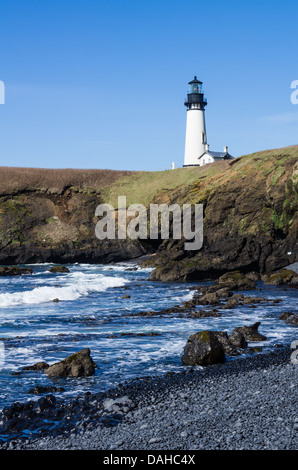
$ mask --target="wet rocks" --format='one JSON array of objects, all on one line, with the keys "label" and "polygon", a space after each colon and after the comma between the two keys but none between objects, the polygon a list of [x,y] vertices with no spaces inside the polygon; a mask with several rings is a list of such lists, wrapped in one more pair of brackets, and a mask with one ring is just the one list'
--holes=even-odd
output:
[{"label": "wet rocks", "polygon": [[211,292],[205,294],[196,301],[202,305],[220,305],[220,296],[216,293],[218,292]]},{"label": "wet rocks", "polygon": [[65,359],[48,367],[45,371],[46,375],[50,377],[75,377],[90,376],[94,374],[95,372],[96,365],[90,356],[90,348],[86,348],[69,356]]},{"label": "wet rocks", "polygon": [[49,272],[54,273],[70,273],[70,271],[67,267],[63,266],[55,266],[51,268],[50,267]]},{"label": "wet rocks", "polygon": [[49,364],[48,364],[45,362],[39,362],[31,366],[26,366],[21,369],[24,371],[42,371],[47,369],[48,367],[49,369]]},{"label": "wet rocks", "polygon": [[280,315],[279,319],[286,321],[284,322],[291,325],[298,326],[298,312],[284,312]]},{"label": "wet rocks", "polygon": [[22,268],[14,266],[3,266],[5,267],[0,267],[0,276],[16,276],[32,274],[33,272],[34,271],[30,268]]},{"label": "wet rocks", "polygon": [[122,414],[126,413],[135,406],[131,399],[127,396],[122,396],[124,397],[116,398],[106,398],[103,403],[103,408],[105,413],[122,413]]},{"label": "wet rocks", "polygon": [[224,350],[221,343],[218,339],[215,333],[211,331],[206,330],[194,334],[189,337],[184,349],[184,351],[181,359],[183,364],[188,365],[198,365],[205,366],[213,364],[225,362],[225,355]]},{"label": "wet rocks", "polygon": [[219,284],[223,284],[230,288],[234,290],[250,290],[255,288],[256,286],[256,281],[247,276],[241,272],[239,271],[234,271],[226,273],[225,274],[219,277],[218,282]]},{"label": "wet rocks", "polygon": [[63,392],[66,390],[62,387],[48,386],[37,386],[27,392],[30,394],[39,395],[40,395],[48,393]]},{"label": "wet rocks", "polygon": [[[214,333],[221,344],[225,353],[226,354],[232,356],[240,355],[242,353],[236,348],[240,348],[243,349],[248,346],[244,339],[244,342],[240,344],[242,345],[240,346],[236,345],[233,341],[233,336],[231,341],[229,336],[228,336],[227,332],[221,331],[215,331],[212,333]],[[241,343],[236,343],[239,344]]]},{"label": "wet rocks", "polygon": [[269,277],[267,276],[264,277],[263,280],[265,284],[276,285],[288,284],[288,283],[292,284],[297,284],[298,282],[298,274],[294,271],[287,269],[282,269],[271,275]]},{"label": "wet rocks", "polygon": [[225,360],[225,355],[234,356],[241,354],[248,345],[248,341],[256,342],[266,340],[266,337],[258,332],[258,328],[261,322],[258,322],[249,326],[236,327],[229,336],[227,332],[221,331],[209,331],[207,330],[195,333],[189,337],[184,349],[182,357],[182,363],[186,365],[200,365],[204,366],[224,362]]},{"label": "wet rocks", "polygon": [[267,339],[266,336],[263,335],[258,332],[258,329],[261,323],[257,322],[249,326],[244,326],[235,328],[232,332],[231,334],[232,338],[242,333],[246,341],[250,341],[254,342],[263,341]]},{"label": "wet rocks", "polygon": [[244,335],[240,330],[236,328],[232,332],[228,337],[229,343],[233,345],[236,348],[245,349],[247,346],[247,342]]}]

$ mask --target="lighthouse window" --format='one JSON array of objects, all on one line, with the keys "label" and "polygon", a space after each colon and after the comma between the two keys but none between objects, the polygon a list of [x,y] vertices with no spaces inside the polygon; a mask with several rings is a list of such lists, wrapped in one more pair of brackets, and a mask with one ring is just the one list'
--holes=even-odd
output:
[{"label": "lighthouse window", "polygon": [[189,92],[190,94],[195,93],[202,93],[202,85],[198,83],[193,83],[195,84],[190,84],[189,87]]},{"label": "lighthouse window", "polygon": [[202,143],[205,144],[206,142],[206,135],[203,131],[202,136]]}]

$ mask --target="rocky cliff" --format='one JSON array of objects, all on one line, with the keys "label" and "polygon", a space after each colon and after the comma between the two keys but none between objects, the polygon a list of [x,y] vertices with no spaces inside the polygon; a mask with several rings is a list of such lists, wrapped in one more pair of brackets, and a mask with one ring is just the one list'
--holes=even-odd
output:
[{"label": "rocky cliff", "polygon": [[146,252],[140,243],[129,241],[98,240],[95,235],[95,226],[96,222],[95,211],[97,205],[103,202],[102,193],[106,187],[112,184],[119,178],[130,176],[132,172],[124,172],[97,170],[53,170],[10,168],[0,168],[1,181],[0,202],[0,263],[5,265],[10,264],[38,263],[43,262],[68,263],[80,262],[93,263],[105,263],[139,257]]},{"label": "rocky cliff", "polygon": [[239,270],[245,273],[252,271],[260,273],[271,273],[298,260],[298,245],[297,241],[298,227],[298,146],[256,153],[233,160],[219,173],[206,177],[202,176],[187,190],[190,201],[204,204],[204,241],[202,249],[197,252],[183,252],[183,242],[165,241],[160,245],[154,264],[156,268],[151,277],[155,280],[185,280],[214,278],[228,271]]},{"label": "rocky cliff", "polygon": [[[155,280],[186,280],[214,278],[228,271],[239,269],[243,272],[256,271],[262,273],[271,273],[298,260],[297,238],[298,226],[298,146],[261,152],[241,157],[229,162],[220,162],[200,168],[184,168],[160,172],[114,172],[106,170],[51,170],[0,168],[0,264],[14,264],[44,262],[110,262],[133,258],[156,251],[155,255],[147,263],[155,267],[151,277]],[[204,244],[199,251],[184,251],[184,240],[134,241],[99,241],[95,235],[95,207],[102,202],[113,204],[116,209],[118,195],[127,196],[127,204],[138,203],[146,205],[153,203],[201,203],[204,207]]]}]

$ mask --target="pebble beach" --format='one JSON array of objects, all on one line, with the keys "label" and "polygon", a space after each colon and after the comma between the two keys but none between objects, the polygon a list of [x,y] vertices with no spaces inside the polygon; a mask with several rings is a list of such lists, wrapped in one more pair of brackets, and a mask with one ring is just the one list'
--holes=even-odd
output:
[{"label": "pebble beach", "polygon": [[18,439],[3,443],[1,449],[13,450],[157,450],[296,450],[298,445],[298,422],[297,391],[298,365],[292,361],[293,350],[289,347],[283,347],[269,353],[252,356],[198,370],[190,369],[184,373],[168,374],[162,377],[144,379],[135,381],[104,394],[86,395],[82,401],[61,404],[64,421],[69,423],[62,433],[47,433],[42,438]]}]

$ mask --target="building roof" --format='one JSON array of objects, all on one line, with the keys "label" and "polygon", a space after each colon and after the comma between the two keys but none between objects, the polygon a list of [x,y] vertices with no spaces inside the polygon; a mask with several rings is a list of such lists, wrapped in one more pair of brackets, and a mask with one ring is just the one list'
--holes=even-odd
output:
[{"label": "building roof", "polygon": [[234,158],[227,152],[219,152],[209,151],[205,151],[199,158],[199,159],[203,157],[205,155],[209,155],[213,157],[215,159],[225,159]]},{"label": "building roof", "polygon": [[195,83],[200,84],[204,83],[200,81],[196,78],[198,77],[196,75],[193,80],[188,83],[190,84],[194,84]]}]

